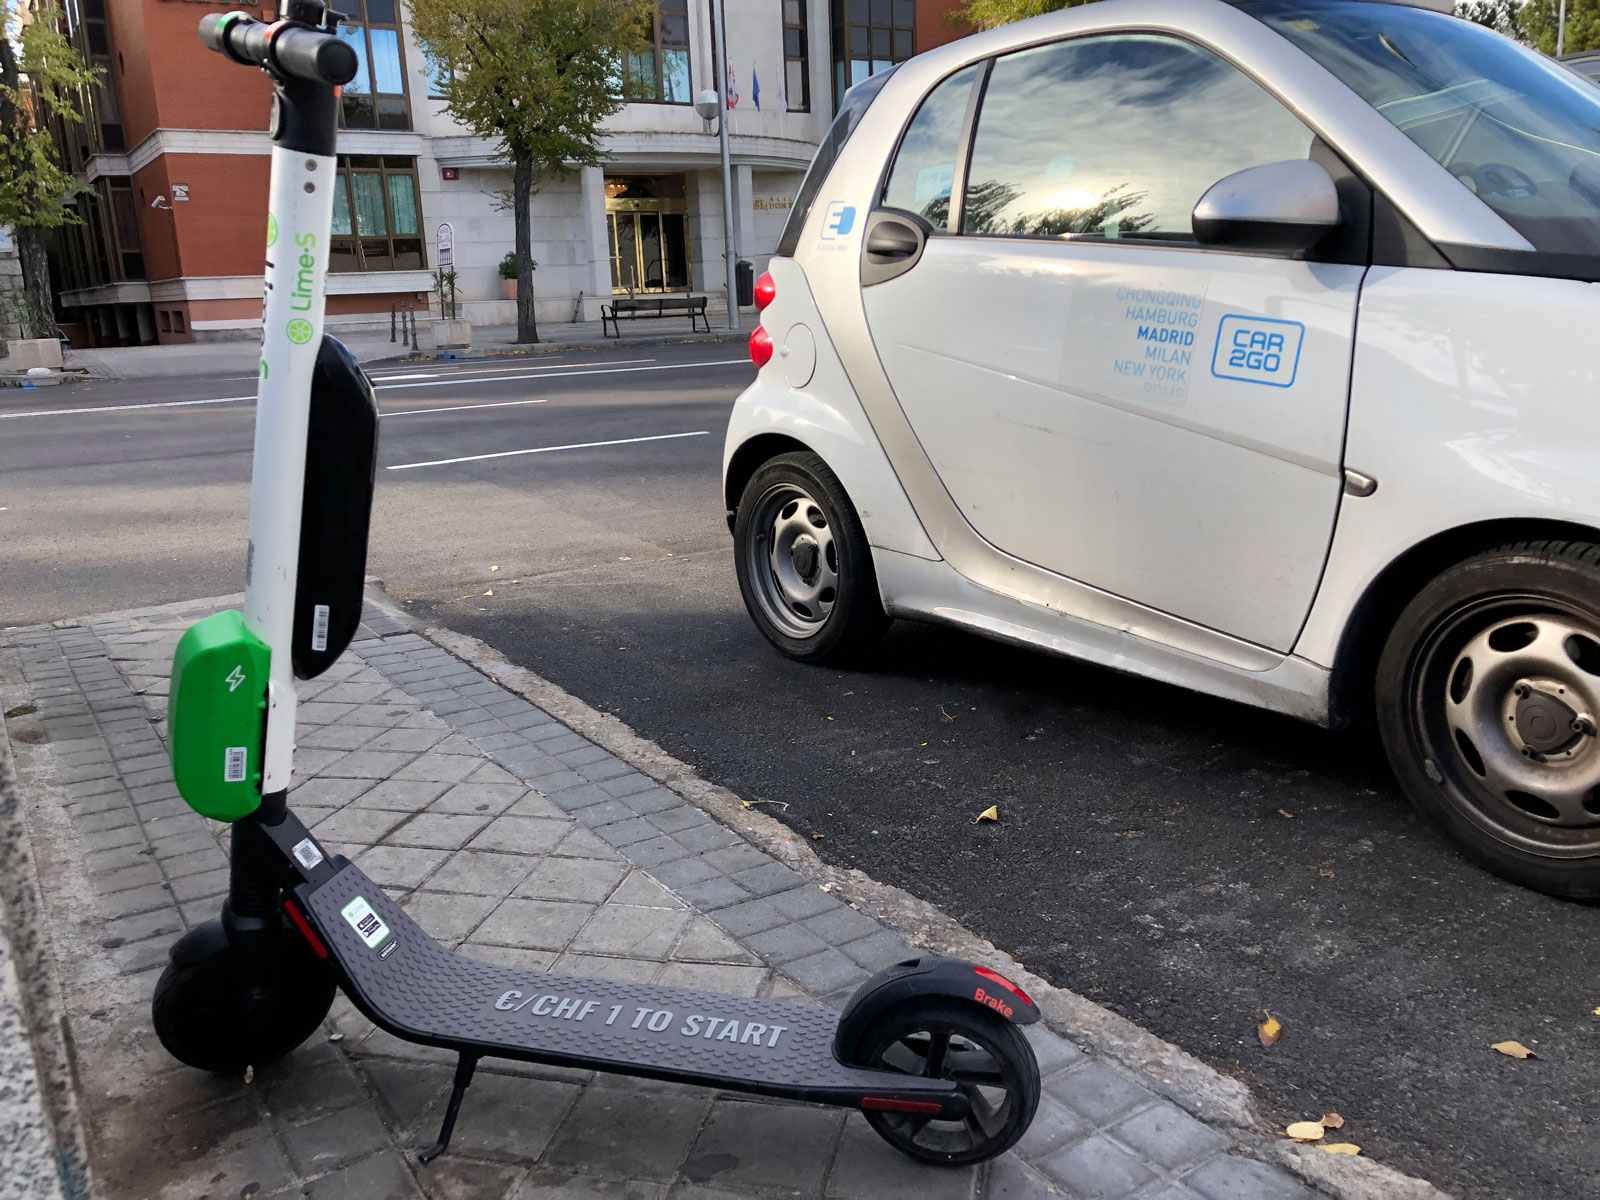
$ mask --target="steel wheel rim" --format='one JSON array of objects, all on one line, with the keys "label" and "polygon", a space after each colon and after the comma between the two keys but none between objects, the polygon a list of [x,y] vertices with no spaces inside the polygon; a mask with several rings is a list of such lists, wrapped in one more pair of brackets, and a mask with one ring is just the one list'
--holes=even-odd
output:
[{"label": "steel wheel rim", "polygon": [[931,1021],[897,1035],[875,1049],[868,1059],[868,1065],[912,1075],[953,1080],[969,1100],[969,1115],[959,1121],[943,1120],[929,1115],[880,1111],[867,1114],[877,1130],[892,1141],[922,1155],[962,1161],[985,1157],[989,1146],[1005,1142],[1019,1112],[1020,1081],[1001,1050],[973,1031],[950,1023]]},{"label": "steel wheel rim", "polygon": [[1500,841],[1546,857],[1585,858],[1600,850],[1600,739],[1595,733],[1600,716],[1600,626],[1592,616],[1563,602],[1531,595],[1505,595],[1470,604],[1440,623],[1426,640],[1411,680],[1411,715],[1422,737],[1425,770],[1435,784],[1448,784],[1463,813]]},{"label": "steel wheel rim", "polygon": [[836,603],[840,581],[838,547],[831,522],[824,507],[801,486],[785,482],[770,486],[756,501],[750,520],[751,535],[744,550],[747,575],[756,602],[767,621],[786,636],[800,641],[815,636],[826,624]]}]

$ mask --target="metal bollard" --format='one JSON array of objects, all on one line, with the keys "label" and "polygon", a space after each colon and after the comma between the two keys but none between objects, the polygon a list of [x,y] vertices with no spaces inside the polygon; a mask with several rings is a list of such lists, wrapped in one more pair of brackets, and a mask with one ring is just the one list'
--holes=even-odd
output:
[{"label": "metal bollard", "polygon": [[396,341],[396,326],[397,304],[393,301],[391,304],[391,335],[390,340],[392,344]]},{"label": "metal bollard", "polygon": [[401,342],[403,346],[409,347],[411,343],[409,339],[409,327],[406,320],[406,306],[402,305],[400,309],[401,329]]}]

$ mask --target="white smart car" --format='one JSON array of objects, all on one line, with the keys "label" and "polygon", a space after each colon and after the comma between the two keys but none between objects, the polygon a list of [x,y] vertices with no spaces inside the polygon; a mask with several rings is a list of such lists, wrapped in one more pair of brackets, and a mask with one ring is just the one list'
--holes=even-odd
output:
[{"label": "white smart car", "polygon": [[1529,886],[1568,896],[1600,896],[1600,88],[1528,50],[1430,6],[1351,0],[1105,0],[957,41],[855,86],[817,155],[758,296],[757,380],[735,403],[725,450],[725,489],[743,598],[762,633],[792,658],[832,661],[871,645],[893,616],[940,621],[1329,725],[1373,714],[1405,791],[1481,863]]}]

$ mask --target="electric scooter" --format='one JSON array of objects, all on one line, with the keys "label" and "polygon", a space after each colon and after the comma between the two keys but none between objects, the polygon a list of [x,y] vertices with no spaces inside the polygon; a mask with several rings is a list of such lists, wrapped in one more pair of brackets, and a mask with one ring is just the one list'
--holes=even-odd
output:
[{"label": "electric scooter", "polygon": [[322,332],[333,197],[338,89],[357,73],[356,54],[335,32],[339,17],[315,0],[285,0],[281,20],[269,25],[240,12],[202,18],[203,42],[240,64],[264,68],[274,84],[263,344],[258,392],[244,609],[208,617],[185,632],[174,658],[169,715],[171,758],[179,791],[196,812],[231,824],[229,891],[219,918],[189,931],[176,942],[153,999],[154,1026],[164,1047],[185,1065],[233,1073],[285,1056],[318,1029],[339,989],[377,1026],[402,1039],[456,1052],[458,1065],[436,1143],[418,1156],[426,1164],[446,1149],[479,1059],[496,1056],[860,1109],[878,1134],[914,1158],[942,1164],[967,1164],[997,1156],[1022,1137],[1037,1108],[1040,1084],[1035,1055],[1018,1027],[1039,1020],[1039,1010],[1018,986],[984,967],[932,957],[914,958],[883,970],[861,985],[841,1013],[817,1006],[507,968],[464,958],[437,944],[357,866],[322,845],[286,805],[294,747],[296,681],[316,678],[345,651],[359,623],[377,445],[377,407],[372,386],[343,345]]}]

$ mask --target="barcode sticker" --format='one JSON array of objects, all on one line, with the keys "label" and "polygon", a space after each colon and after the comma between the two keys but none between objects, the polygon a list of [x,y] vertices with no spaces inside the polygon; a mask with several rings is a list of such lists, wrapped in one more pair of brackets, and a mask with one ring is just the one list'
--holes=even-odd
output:
[{"label": "barcode sticker", "polygon": [[330,606],[325,604],[314,605],[313,614],[313,625],[311,639],[311,648],[313,652],[325,652],[327,648],[330,619]]},{"label": "barcode sticker", "polygon": [[295,844],[292,849],[292,853],[302,867],[309,870],[324,861],[324,856],[314,841],[308,837]]},{"label": "barcode sticker", "polygon": [[341,909],[341,914],[347,922],[357,933],[369,949],[377,947],[389,934],[389,928],[377,915],[363,897],[357,896]]},{"label": "barcode sticker", "polygon": [[224,783],[237,783],[245,781],[247,768],[247,747],[230,747],[225,749]]}]

